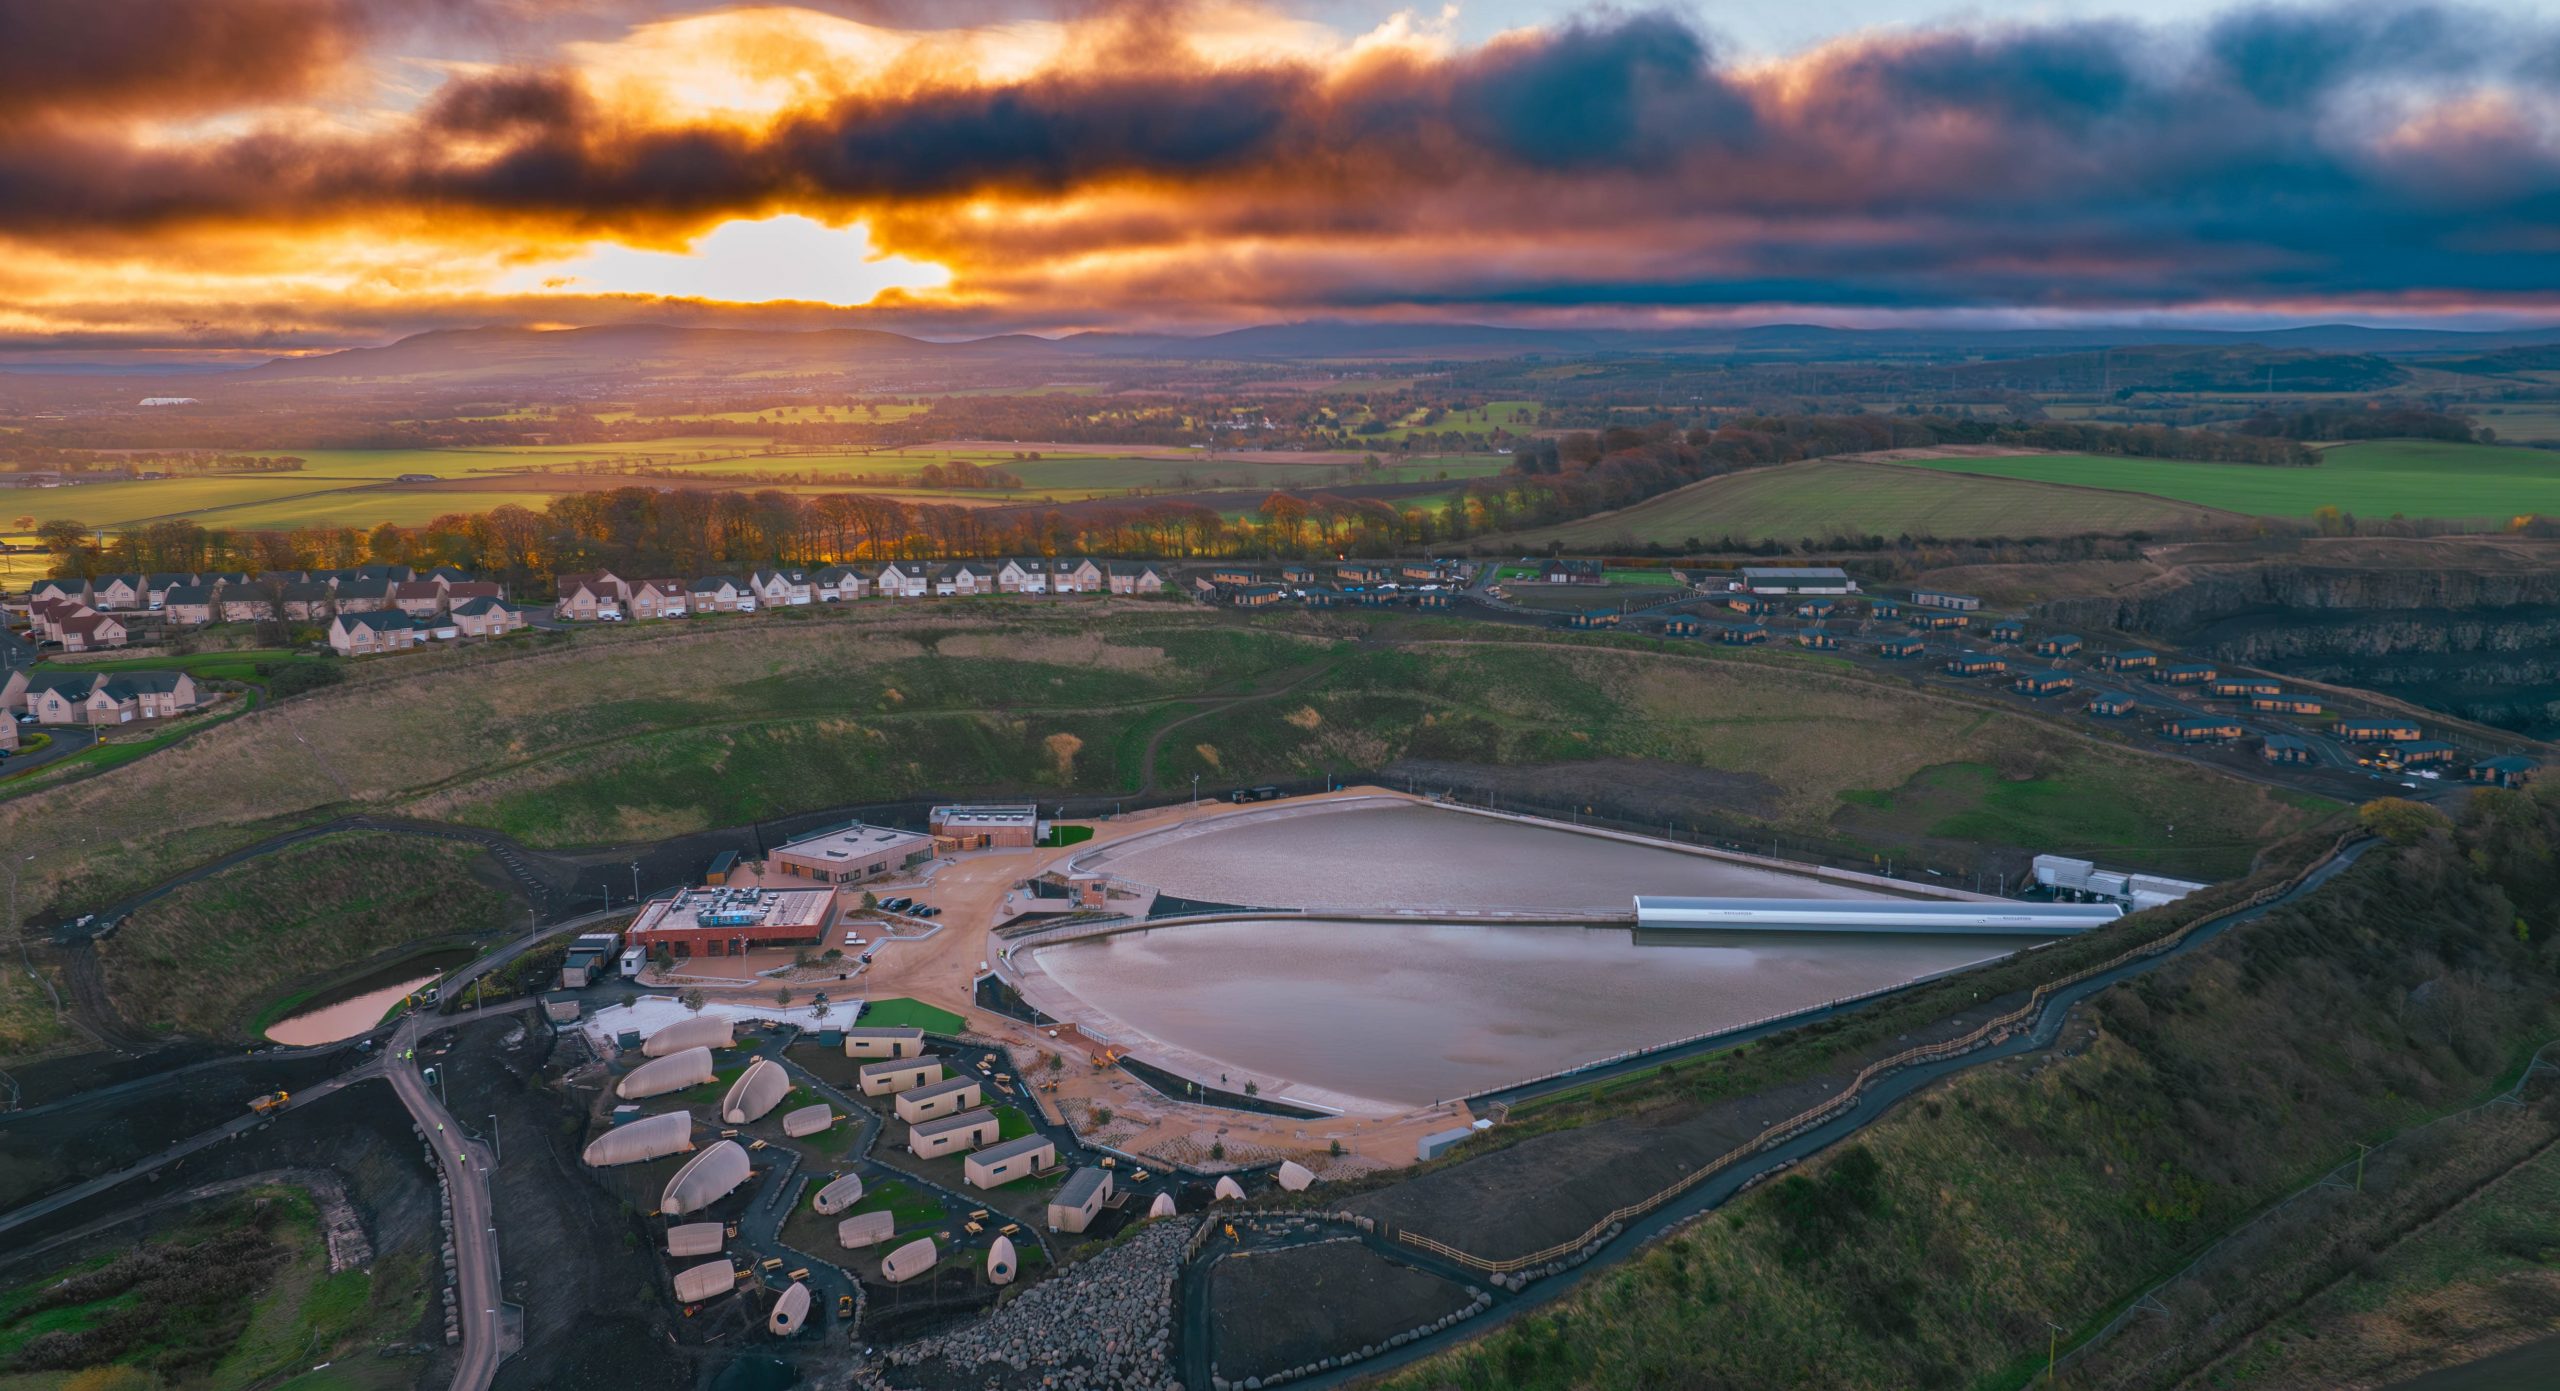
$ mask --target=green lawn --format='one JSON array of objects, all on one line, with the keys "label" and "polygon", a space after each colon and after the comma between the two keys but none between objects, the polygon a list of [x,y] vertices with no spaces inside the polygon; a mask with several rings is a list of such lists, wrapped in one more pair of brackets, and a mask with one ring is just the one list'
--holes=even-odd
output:
[{"label": "green lawn", "polygon": [[861,1012],[858,1023],[863,1027],[918,1028],[930,1033],[952,1035],[960,1033],[967,1024],[963,1016],[905,997],[892,997],[868,1002]]},{"label": "green lawn", "polygon": [[[1512,539],[1526,548],[1557,542],[1570,551],[1653,544],[1676,548],[1693,542],[1825,539],[1837,536],[1934,537],[2047,536],[2138,531],[2232,520],[2201,508],[2132,492],[2102,492],[2031,481],[2044,475],[2024,469],[2012,480],[1934,472],[1904,464],[1878,464],[1847,460],[1816,460],[1726,475],[1687,485],[1617,512],[1514,534]],[[2036,456],[2032,459],[1931,461],[1939,465],[2032,463],[2063,481],[2118,487],[2097,478],[2064,477],[2069,459],[2108,463],[2085,456]]]},{"label": "green lawn", "polygon": [[2328,447],[2315,468],[2291,468],[2079,455],[2047,455],[1921,460],[1917,466],[1964,475],[2075,484],[2149,494],[2251,515],[2303,517],[2329,505],[2368,519],[2394,516],[2504,520],[2525,515],[2560,516],[2560,454],[2529,449],[2419,441],[2377,441]]},{"label": "green lawn", "polygon": [[[2271,808],[2183,802],[2170,785],[2175,776],[2167,767],[2129,764],[2113,768],[2067,768],[2042,776],[2015,778],[1985,763],[1950,763],[1924,769],[1895,790],[1851,789],[1839,794],[1845,807],[1834,823],[1852,835],[1877,832],[2006,846],[2161,868],[2202,880],[2244,873],[2259,846],[2269,838]],[[2315,797],[2285,796],[2283,804],[2317,814],[2331,808]]]}]

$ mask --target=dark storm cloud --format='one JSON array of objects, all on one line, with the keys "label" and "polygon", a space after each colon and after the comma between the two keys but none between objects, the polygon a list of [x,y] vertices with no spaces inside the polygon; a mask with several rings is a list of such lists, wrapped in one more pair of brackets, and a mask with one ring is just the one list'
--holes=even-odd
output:
[{"label": "dark storm cloud", "polygon": [[[1223,294],[1314,310],[1330,305],[2173,304],[2266,297],[2508,296],[2546,289],[2560,211],[2560,144],[2548,75],[2560,28],[2434,4],[2243,10],[2183,32],[2101,22],[1946,28],[1854,39],[1767,66],[1732,63],[1688,20],[1659,12],[1599,16],[1441,56],[1408,49],[1339,60],[1209,64],[1183,43],[1180,5],[1103,6],[1106,40],[1017,81],[904,70],[784,113],[765,126],[675,125],[599,105],[574,75],[535,68],[452,77],[397,131],[360,137],[277,128],[185,146],[131,143],[114,128],[64,117],[58,98],[21,97],[19,110],[45,112],[0,146],[0,231],[35,240],[180,235],[193,223],[333,226],[386,210],[560,237],[678,232],[725,218],[795,210],[865,216],[897,233],[893,248],[952,264],[962,283],[1024,284],[1071,256],[1161,251],[1166,268],[1129,294]],[[311,0],[223,0],[221,14],[339,18],[292,54],[317,71],[392,7]],[[62,39],[93,95],[118,90],[110,62]],[[1007,219],[1000,209],[1104,192],[1071,216]],[[949,215],[953,203],[983,197],[1000,213],[977,223]],[[1261,248],[1199,274],[1226,237]]]}]

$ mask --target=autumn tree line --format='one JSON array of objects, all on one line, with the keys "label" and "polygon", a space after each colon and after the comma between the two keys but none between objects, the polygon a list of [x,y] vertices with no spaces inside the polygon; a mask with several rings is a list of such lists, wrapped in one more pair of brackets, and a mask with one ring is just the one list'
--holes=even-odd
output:
[{"label": "autumn tree line", "polygon": [[556,575],[607,568],[634,575],[694,576],[762,567],[1070,555],[1164,559],[1264,558],[1412,554],[1620,508],[1688,483],[1734,471],[1832,455],[1961,444],[2274,464],[2306,462],[2299,441],[2179,430],[1862,415],[1740,418],[1711,428],[1625,427],[1520,440],[1510,469],[1441,494],[1405,497],[1274,491],[1249,507],[1225,510],[1181,499],[978,507],[848,492],[806,496],[774,489],[714,491],[637,486],[564,495],[538,509],[512,505],[439,517],[421,526],[311,527],[282,531],[231,530],[174,519],[100,536],[77,521],[54,522],[39,530],[59,575],[162,571],[272,571],[372,564],[451,565],[504,580],[522,595],[547,593]]}]

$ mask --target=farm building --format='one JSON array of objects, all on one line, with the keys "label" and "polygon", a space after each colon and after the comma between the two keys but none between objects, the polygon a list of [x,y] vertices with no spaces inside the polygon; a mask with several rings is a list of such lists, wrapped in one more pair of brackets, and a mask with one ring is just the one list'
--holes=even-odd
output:
[{"label": "farm building", "polygon": [[2134,703],[2130,697],[2109,693],[2101,693],[2092,698],[2087,708],[2089,714],[2099,717],[2112,718],[2125,716],[2132,711]]},{"label": "farm building", "polygon": [[2072,689],[2076,683],[2069,673],[2056,670],[2051,671],[2019,673],[2013,681],[2013,688],[2029,696],[2044,696],[2058,694]]},{"label": "farm building", "polygon": [[1689,617],[1672,617],[1663,621],[1662,631],[1665,636],[1680,637],[1696,637],[1700,630],[1700,625],[1697,619]]},{"label": "farm building", "polygon": [[1569,617],[1569,625],[1576,629],[1592,629],[1616,627],[1620,616],[1616,610],[1580,610]]},{"label": "farm building", "polygon": [[2396,719],[2342,719],[2332,726],[2331,732],[2342,740],[2358,743],[2403,743],[2422,739],[2422,729],[2413,722]]},{"label": "farm building", "polygon": [[1766,643],[1770,637],[1770,630],[1757,622],[1720,626],[1716,640],[1726,645],[1748,646]]},{"label": "farm building", "polygon": [[892,1211],[882,1210],[852,1215],[841,1220],[837,1228],[837,1240],[843,1249],[866,1249],[889,1239],[895,1234],[895,1217]]},{"label": "farm building", "polygon": [[2399,745],[2391,751],[2396,754],[2401,765],[2419,767],[2449,764],[2457,760],[2461,754],[2459,746],[2443,741],[2416,741]]},{"label": "farm building", "polygon": [[1036,1133],[980,1149],[969,1155],[964,1163],[964,1178],[971,1187],[991,1189],[1044,1171],[1057,1165],[1055,1143],[1045,1136]]},{"label": "farm building", "polygon": [[929,1120],[909,1127],[908,1150],[919,1158],[933,1158],[994,1144],[1000,1136],[1000,1123],[992,1111],[980,1109]]},{"label": "farm building", "polygon": [[625,1100],[639,1100],[680,1090],[716,1080],[709,1047],[696,1047],[645,1062],[622,1079],[616,1089],[616,1095]]},{"label": "farm building", "polygon": [[932,1238],[926,1237],[909,1242],[894,1251],[882,1262],[882,1277],[890,1284],[902,1283],[930,1271],[938,1260],[938,1250]]},{"label": "farm building", "polygon": [[704,1209],[745,1183],[752,1173],[752,1163],[746,1149],[733,1140],[721,1140],[700,1151],[671,1177],[662,1195],[661,1210],[670,1215],[682,1215]]},{"label": "farm building", "polygon": [[896,1095],[894,1105],[899,1119],[911,1125],[979,1107],[983,1098],[980,1080],[973,1076],[959,1076],[913,1088]]},{"label": "farm building", "polygon": [[1072,1173],[1048,1202],[1046,1217],[1049,1229],[1060,1232],[1079,1233],[1086,1231],[1111,1196],[1113,1187],[1111,1171],[1096,1167],[1084,1167]]},{"label": "farm building", "polygon": [[1914,612],[1909,619],[1910,626],[1916,631],[1951,631],[1965,629],[1969,623],[1968,616],[1959,613],[1939,612]]},{"label": "farm building", "polygon": [[859,1089],[866,1096],[892,1095],[940,1081],[946,1074],[941,1059],[928,1057],[878,1061],[862,1065],[857,1072]]},{"label": "farm building", "polygon": [[1915,589],[1911,595],[1911,603],[1917,606],[1967,612],[1978,611],[1982,604],[1978,597],[1964,594],[1926,589]]},{"label": "farm building", "polygon": [[2060,634],[2038,639],[2031,648],[2037,655],[2057,659],[2070,656],[2079,652],[2084,644],[2077,635]]},{"label": "farm building", "polygon": [[2529,757],[2518,755],[2504,755],[2478,761],[2468,770],[2467,777],[2472,782],[2506,788],[2522,786],[2531,780],[2538,768],[2537,762]]},{"label": "farm building", "polygon": [[2249,706],[2254,711],[2300,715],[2317,715],[2323,713],[2324,705],[2317,699],[2299,695],[2263,694],[2250,697]]},{"label": "farm building", "polygon": [[2212,743],[2225,742],[2242,737],[2245,731],[2237,721],[2216,717],[2194,717],[2168,721],[2163,727],[2164,735],[2176,741],[2186,743]]},{"label": "farm building", "polygon": [[933,854],[933,839],[929,835],[857,822],[791,841],[771,852],[770,863],[781,873],[825,883],[855,883],[911,866]]},{"label": "farm building", "polygon": [[1998,657],[1973,651],[1963,651],[1948,659],[1944,665],[1944,670],[1951,674],[1962,676],[1977,676],[1999,674],[2006,671],[2006,662]]},{"label": "farm building", "polygon": [[2262,739],[2261,756],[2267,762],[2277,764],[2310,764],[2316,762],[2315,751],[2309,741],[2295,736],[2267,735]]},{"label": "farm building", "polygon": [[761,1119],[775,1108],[792,1091],[792,1084],[781,1065],[768,1058],[757,1057],[730,1087],[721,1105],[721,1117],[730,1126],[745,1125]]},{"label": "farm building", "polygon": [[1830,618],[1837,607],[1833,600],[1825,599],[1814,599],[1798,604],[1795,609],[1796,615],[1801,618],[1817,620]]},{"label": "farm building", "polygon": [[1897,660],[1916,658],[1925,654],[1926,649],[1924,644],[1915,639],[1889,639],[1879,644],[1879,655],[1885,658]]},{"label": "farm building", "polygon": [[671,1257],[684,1258],[714,1254],[722,1250],[726,1242],[725,1225],[719,1221],[677,1225],[667,1231],[666,1253]]},{"label": "farm building", "polygon": [[1813,650],[1836,650],[1839,645],[1837,638],[1826,630],[1814,626],[1800,632],[1796,639],[1800,646]]},{"label": "farm building", "polygon": [[843,1031],[843,1046],[846,1056],[896,1059],[920,1056],[925,1050],[924,1034],[921,1029],[875,1027],[871,1028],[849,1028]]},{"label": "farm building", "polygon": [[588,1166],[601,1167],[640,1162],[692,1150],[692,1116],[678,1109],[613,1127],[588,1144],[581,1157]]},{"label": "farm building", "polygon": [[2155,682],[2167,685],[2200,685],[2213,680],[2217,669],[2207,664],[2194,663],[2155,668],[2149,678]]},{"label": "farm building", "polygon": [[738,955],[754,947],[810,945],[820,942],[837,917],[833,891],[725,888],[689,889],[649,901],[626,934],[626,944],[652,953],[661,945],[677,957]]},{"label": "farm building", "polygon": [[830,1181],[820,1188],[813,1198],[813,1208],[819,1215],[833,1215],[861,1201],[865,1190],[864,1182],[858,1174],[845,1174]]},{"label": "farm building", "polygon": [[2025,625],[2021,622],[2010,618],[1993,623],[1988,630],[1991,641],[2015,643],[2022,641],[2025,636]]},{"label": "farm building", "polygon": [[2257,677],[2234,677],[2230,678],[2217,678],[2206,683],[2208,695],[2227,698],[2242,698],[2279,695],[2282,689],[2281,683],[2273,678]]},{"label": "farm building", "polygon": [[928,814],[928,830],[935,839],[954,843],[959,849],[1028,848],[1037,845],[1042,829],[1035,803],[951,805],[933,807]]},{"label": "farm building", "polygon": [[1823,594],[1841,594],[1857,592],[1858,586],[1843,569],[1836,567],[1742,567],[1738,586],[1750,592],[1768,594],[1806,593]]},{"label": "farm building", "polygon": [[2152,668],[2158,664],[2157,655],[2147,650],[2137,649],[2126,649],[2114,652],[2099,654],[2095,660],[2101,668],[2112,671],[2128,671]]}]

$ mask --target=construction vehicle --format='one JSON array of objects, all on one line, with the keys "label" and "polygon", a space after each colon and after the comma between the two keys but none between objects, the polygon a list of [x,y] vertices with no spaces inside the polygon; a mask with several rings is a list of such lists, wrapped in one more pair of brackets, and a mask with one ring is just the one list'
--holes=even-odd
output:
[{"label": "construction vehicle", "polygon": [[1232,1223],[1222,1224],[1224,1235],[1232,1241],[1240,1245],[1241,1237]]},{"label": "construction vehicle", "polygon": [[290,1100],[290,1093],[283,1089],[251,1099],[246,1105],[254,1114],[262,1116],[271,1115],[285,1108]]},{"label": "construction vehicle", "polygon": [[1121,1056],[1121,1051],[1116,1045],[1091,1056],[1090,1060],[1094,1068],[1099,1069],[1107,1068],[1117,1063]]}]

